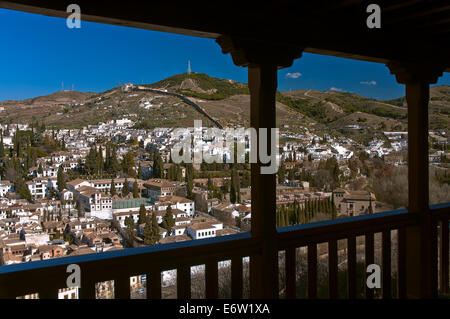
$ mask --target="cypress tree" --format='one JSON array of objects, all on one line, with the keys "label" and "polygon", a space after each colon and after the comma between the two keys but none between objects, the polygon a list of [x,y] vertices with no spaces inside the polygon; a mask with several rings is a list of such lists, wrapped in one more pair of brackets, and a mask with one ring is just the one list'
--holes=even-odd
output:
[{"label": "cypress tree", "polygon": [[98,173],[102,173],[103,171],[104,164],[103,155],[103,150],[102,146],[99,146],[99,149],[97,155],[97,169]]},{"label": "cypress tree", "polygon": [[110,144],[108,143],[106,146],[105,154],[104,171],[109,172],[110,172],[111,158]]},{"label": "cypress tree", "polygon": [[146,213],[145,205],[141,203],[139,213],[139,218],[138,223],[140,224],[145,223],[147,218]]},{"label": "cypress tree", "polygon": [[282,205],[282,208],[280,212],[280,227],[284,227],[286,224],[284,210]]},{"label": "cypress tree", "polygon": [[192,191],[193,189],[193,167],[192,163],[188,163],[186,166],[185,178],[186,184],[187,196],[189,199],[193,199]]},{"label": "cypress tree", "polygon": [[306,208],[302,207],[300,213],[300,222],[301,224],[305,224],[306,222],[305,209]]},{"label": "cypress tree", "polygon": [[31,200],[31,196],[32,197],[30,192],[21,175],[18,175],[16,178],[14,187],[15,187],[16,192],[23,198],[28,199],[26,200]]},{"label": "cypress tree", "polygon": [[333,220],[337,218],[337,210],[336,206],[334,202],[334,193],[332,193],[331,202],[331,208],[332,218]]},{"label": "cypress tree", "polygon": [[129,186],[127,178],[125,178],[125,180],[122,190],[122,197],[123,197],[127,196],[130,192]]},{"label": "cypress tree", "polygon": [[133,198],[137,198],[141,197],[139,195],[138,184],[136,178],[133,184]]},{"label": "cypress tree", "polygon": [[164,171],[162,159],[158,150],[155,150],[154,154],[153,169],[153,177],[156,178],[163,178],[164,176]]},{"label": "cypress tree", "polygon": [[112,146],[110,158],[109,171],[112,174],[116,174],[119,170],[119,162],[118,162],[116,153],[117,151],[115,145],[113,148]]},{"label": "cypress tree", "polygon": [[61,165],[60,165],[58,169],[57,176],[57,183],[58,191],[61,192],[65,189],[66,185],[66,182],[63,169]]},{"label": "cypress tree", "polygon": [[163,226],[170,234],[170,232],[172,228],[175,224],[175,222],[172,211],[171,205],[170,204],[166,210],[166,213],[163,219]]},{"label": "cypress tree", "polygon": [[156,212],[154,212],[153,211],[151,220],[152,236],[152,244],[153,244],[157,243],[160,239],[159,228],[156,217]]},{"label": "cypress tree", "polygon": [[278,209],[277,208],[276,215],[276,227],[279,227],[280,223],[280,215],[279,217],[280,213]]},{"label": "cypress tree", "polygon": [[284,219],[285,223],[284,226],[288,226],[289,224],[289,211],[285,210],[284,213]]},{"label": "cypress tree", "polygon": [[133,219],[130,217],[126,217],[124,222],[127,227],[127,230],[129,235],[130,241],[131,241],[134,235],[135,224],[134,223]]},{"label": "cypress tree", "polygon": [[240,186],[240,177],[238,172],[237,171],[235,175],[236,181],[236,194],[237,202],[240,203],[241,203],[241,199]]},{"label": "cypress tree", "polygon": [[142,171],[140,163],[139,163],[138,167],[137,178],[139,179],[143,179]]},{"label": "cypress tree", "polygon": [[146,217],[145,225],[143,234],[144,238],[144,243],[145,245],[149,245],[153,244],[152,239],[152,230],[151,221],[149,217]]},{"label": "cypress tree", "polygon": [[5,152],[3,140],[3,132],[4,131],[0,130],[0,158],[3,158],[5,156]]},{"label": "cypress tree", "polygon": [[116,189],[114,179],[111,180],[110,195],[113,196],[116,194]]},{"label": "cypress tree", "polygon": [[232,169],[231,176],[230,197],[230,202],[234,204],[234,202],[235,204],[237,199],[236,197],[236,193],[235,176],[235,171],[236,170]]}]

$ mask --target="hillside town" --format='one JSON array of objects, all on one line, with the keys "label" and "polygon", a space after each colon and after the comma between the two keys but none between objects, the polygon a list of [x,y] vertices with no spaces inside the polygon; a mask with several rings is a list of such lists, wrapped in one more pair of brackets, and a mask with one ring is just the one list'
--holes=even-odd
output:
[{"label": "hillside town", "polygon": [[[216,149],[206,137],[201,142],[200,149],[224,159],[223,163],[179,164],[172,163],[170,151],[179,140],[171,135],[173,128],[158,128],[151,130],[135,129],[133,120],[126,118],[76,129],[62,129],[48,128],[38,123],[1,125],[0,156],[1,160],[0,201],[0,264],[4,265],[69,256],[105,252],[132,247],[180,242],[228,235],[251,230],[251,196],[250,167],[248,163],[227,164],[226,159],[231,157],[232,150],[226,147]],[[277,223],[279,227],[328,219],[374,213],[399,206],[376,196],[376,191],[368,185],[372,176],[386,177],[390,170],[407,165],[407,132],[384,132],[385,140],[375,139],[366,145],[360,144],[345,136],[319,135],[305,128],[301,134],[282,129],[280,136],[280,165],[277,175]],[[429,160],[437,169],[449,162],[448,138],[444,132],[430,132],[433,148]],[[70,290],[63,292],[62,298],[76,297],[77,292]],[[250,152],[251,144],[246,136],[244,152]],[[138,285],[143,278],[135,278]]]}]

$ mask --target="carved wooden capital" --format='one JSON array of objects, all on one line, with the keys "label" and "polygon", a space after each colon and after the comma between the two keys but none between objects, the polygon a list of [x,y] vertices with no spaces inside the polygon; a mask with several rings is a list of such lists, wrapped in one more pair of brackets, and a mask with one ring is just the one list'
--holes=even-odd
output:
[{"label": "carved wooden capital", "polygon": [[445,68],[443,65],[427,63],[401,62],[393,62],[386,64],[390,71],[390,73],[395,75],[398,83],[404,84],[416,82],[423,82],[427,84],[433,84],[437,82],[438,78],[442,75]]},{"label": "carved wooden capital", "polygon": [[297,45],[276,44],[276,42],[270,41],[247,39],[222,35],[216,41],[221,47],[224,54],[230,53],[235,64],[239,66],[249,67],[267,64],[275,65],[279,68],[283,68],[291,66],[294,59],[301,57],[304,47]]}]

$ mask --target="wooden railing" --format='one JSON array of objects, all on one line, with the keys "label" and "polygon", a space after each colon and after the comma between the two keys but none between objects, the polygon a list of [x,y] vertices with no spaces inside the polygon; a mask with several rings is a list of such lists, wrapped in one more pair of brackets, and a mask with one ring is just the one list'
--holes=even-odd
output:
[{"label": "wooden railing", "polygon": [[[374,235],[378,232],[382,233],[382,255],[383,259],[382,268],[383,279],[382,284],[384,298],[391,298],[391,230],[398,230],[400,234],[405,227],[416,223],[415,215],[410,214],[405,210],[360,216],[317,223],[286,227],[279,230],[279,250],[285,249],[286,294],[287,298],[296,298],[295,281],[295,248],[307,246],[308,298],[312,299],[317,298],[317,264],[318,260],[317,249],[318,244],[328,243],[328,284],[329,298],[338,298],[338,240],[346,240],[347,260],[347,298],[356,298],[356,271],[357,257],[356,240],[357,236],[365,236],[365,254],[364,258],[366,266],[374,263],[375,247]],[[399,253],[398,270],[398,275],[405,274],[405,263]],[[373,289],[365,289],[365,298],[373,298]],[[403,245],[401,236],[399,236],[399,247]],[[403,278],[399,278],[399,282],[403,282]],[[403,292],[400,288],[400,297]]]},{"label": "wooden railing", "polygon": [[[80,298],[95,298],[95,284],[103,281],[114,280],[114,298],[130,298],[130,277],[145,274],[147,278],[147,298],[161,298],[161,272],[176,269],[177,273],[177,298],[191,298],[191,266],[205,265],[205,298],[218,298],[218,261],[231,260],[231,298],[243,298],[243,257],[251,257],[261,253],[261,242],[249,233],[239,234],[199,240],[137,248],[133,248],[110,252],[68,257],[10,265],[0,267],[0,298],[12,298],[29,294],[38,293],[40,298],[57,298],[58,289],[65,288],[68,275],[66,266],[77,263],[81,269],[81,279]],[[406,282],[405,239],[404,232],[406,227],[418,224],[417,216],[404,210],[396,211],[280,228],[277,237],[278,250],[285,253],[285,272],[286,298],[296,298],[296,247],[307,247],[307,262],[308,298],[317,298],[317,282],[318,244],[328,243],[328,289],[330,298],[338,298],[338,241],[342,240],[346,241],[347,274],[347,297],[356,298],[357,236],[365,236],[364,264],[374,264],[375,233],[382,233],[382,298],[391,298],[391,230],[397,230],[398,244],[398,261],[397,296],[401,298],[406,296]],[[450,204],[432,206],[431,212],[435,218],[437,228],[440,222],[440,293],[448,293],[449,273],[449,238],[448,227],[450,212]],[[373,298],[373,290],[365,289],[366,298]],[[279,274],[268,274],[268,276],[276,276]]]}]

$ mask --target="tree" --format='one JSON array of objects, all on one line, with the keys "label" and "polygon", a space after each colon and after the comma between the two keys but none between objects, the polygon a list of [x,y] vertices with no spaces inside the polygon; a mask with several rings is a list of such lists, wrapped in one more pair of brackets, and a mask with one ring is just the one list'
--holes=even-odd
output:
[{"label": "tree", "polygon": [[172,211],[172,210],[170,203],[167,209],[166,208],[166,213],[163,219],[163,224],[162,222],[163,228],[164,228],[170,233],[172,228],[175,224],[175,222]]},{"label": "tree", "polygon": [[113,196],[116,194],[116,189],[114,179],[111,180],[110,195]]},{"label": "tree", "polygon": [[129,185],[127,178],[125,178],[125,180],[122,190],[122,197],[123,197],[127,196],[130,192]]},{"label": "tree", "polygon": [[86,158],[85,166],[87,173],[92,175],[98,173],[98,157],[97,150],[95,146],[92,146]]},{"label": "tree", "polygon": [[117,158],[116,151],[117,153],[116,147],[112,147],[111,150],[111,152],[109,162],[108,172],[112,174],[116,174],[119,170],[119,164]]},{"label": "tree", "polygon": [[148,245],[156,244],[159,240],[160,239],[159,228],[156,217],[156,213],[154,212],[153,211],[151,218],[151,222],[150,224],[150,219],[147,219],[146,228],[148,223],[150,230],[149,232],[147,228],[147,232],[145,231],[145,227],[144,230],[144,237],[146,233],[147,233],[147,235],[145,238],[145,243]]},{"label": "tree", "polygon": [[235,175],[236,181],[236,198],[238,203],[241,203],[241,199],[240,186],[240,177],[238,172],[237,171]]},{"label": "tree", "polygon": [[136,176],[136,172],[134,168],[135,166],[134,156],[132,152],[128,152],[123,158],[122,163],[122,171],[128,175],[134,177]]},{"label": "tree", "polygon": [[43,174],[43,170],[42,165],[40,162],[38,168],[37,173],[41,175]]},{"label": "tree", "polygon": [[5,152],[3,140],[3,132],[4,131],[0,130],[0,158],[3,158],[5,156]]},{"label": "tree", "polygon": [[139,192],[137,180],[135,178],[133,185],[133,198],[138,198],[140,197]]},{"label": "tree", "polygon": [[31,200],[31,196],[32,197],[30,192],[21,175],[17,175],[15,182],[15,189],[18,194],[23,198],[28,199],[26,200]]},{"label": "tree", "polygon": [[61,193],[66,187],[66,182],[62,165],[60,165],[57,172],[57,183],[58,191]]},{"label": "tree", "polygon": [[127,216],[125,219],[124,223],[127,227],[127,229],[129,236],[129,237],[131,241],[134,235],[134,232],[135,226],[134,222],[132,218]]},{"label": "tree", "polygon": [[337,217],[337,210],[336,206],[334,202],[334,193],[332,193],[331,198],[332,198],[331,201],[332,217],[332,219],[336,219]]},{"label": "tree", "polygon": [[234,168],[233,167],[231,174],[231,178],[230,195],[230,202],[234,204],[237,200],[236,191],[237,191],[236,186],[236,177],[235,179],[236,172]]},{"label": "tree", "polygon": [[185,177],[186,184],[187,196],[189,199],[193,199],[193,193],[192,195],[193,185],[193,167],[192,163],[188,163],[186,166],[186,170]]},{"label": "tree", "polygon": [[158,150],[155,150],[154,154],[153,169],[153,177],[156,178],[163,178],[164,176],[164,171],[162,159]]},{"label": "tree", "polygon": [[144,244],[147,245],[151,245],[153,244],[152,231],[151,221],[149,217],[146,217],[145,225],[143,233],[144,239]]},{"label": "tree", "polygon": [[137,176],[138,179],[143,179],[142,170],[140,163],[139,163],[138,167]]},{"label": "tree", "polygon": [[138,223],[140,224],[145,223],[147,219],[145,206],[146,205],[142,204],[140,206],[139,214],[139,218]]},{"label": "tree", "polygon": [[281,164],[278,170],[278,182],[280,183],[284,183],[285,181],[285,171],[284,166],[285,165]]},{"label": "tree", "polygon": [[285,208],[283,204],[280,212],[280,227],[283,227],[287,225],[285,217],[286,217],[285,214]]}]

